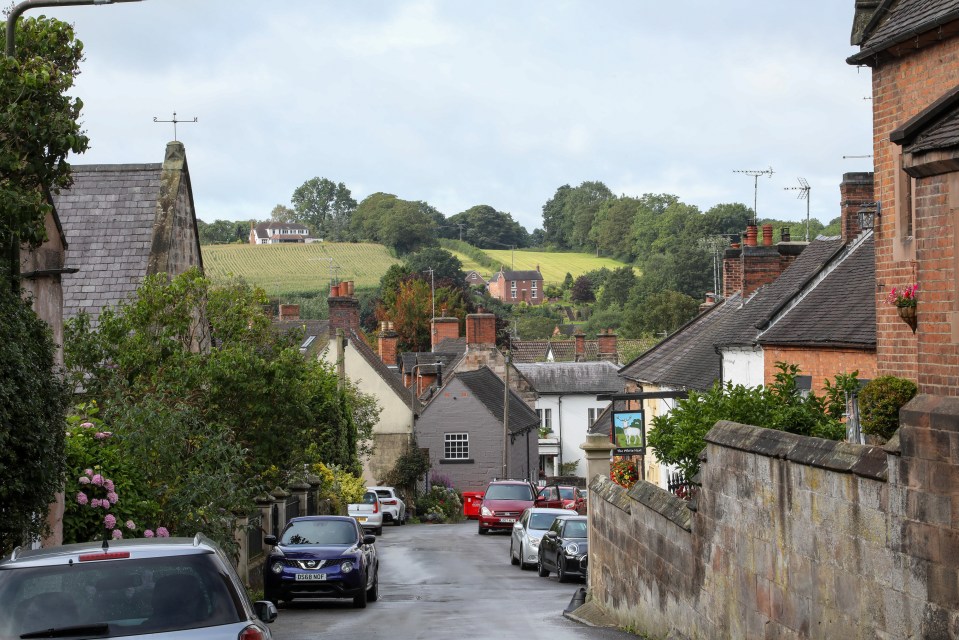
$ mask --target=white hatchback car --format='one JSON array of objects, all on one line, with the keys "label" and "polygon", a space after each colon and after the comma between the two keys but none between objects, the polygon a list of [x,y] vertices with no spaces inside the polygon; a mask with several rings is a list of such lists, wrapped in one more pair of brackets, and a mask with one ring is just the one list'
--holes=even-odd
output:
[{"label": "white hatchback car", "polygon": [[557,516],[565,516],[576,515],[575,511],[563,509],[533,507],[525,510],[519,520],[514,525],[511,533],[510,554],[511,565],[519,565],[523,569],[528,569],[536,566],[538,559],[538,552],[540,540],[553,523]]},{"label": "white hatchback car", "polygon": [[367,491],[372,491],[376,493],[379,499],[383,512],[384,522],[391,522],[395,525],[402,525],[406,523],[407,515],[405,502],[400,498],[398,493],[394,487],[386,486],[375,486],[371,487],[367,487]]}]

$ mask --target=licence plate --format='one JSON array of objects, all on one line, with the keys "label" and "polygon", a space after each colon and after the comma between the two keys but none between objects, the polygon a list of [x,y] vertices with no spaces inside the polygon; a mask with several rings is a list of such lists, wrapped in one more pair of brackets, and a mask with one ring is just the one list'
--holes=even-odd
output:
[{"label": "licence plate", "polygon": [[501,517],[500,522],[505,523],[513,523],[517,522],[515,518],[502,518]]},{"label": "licence plate", "polygon": [[323,573],[299,573],[295,575],[295,581],[325,581],[327,578],[327,574]]},{"label": "licence plate", "polygon": [[367,521],[367,517],[365,516],[357,516],[356,518],[358,522],[365,522]]}]

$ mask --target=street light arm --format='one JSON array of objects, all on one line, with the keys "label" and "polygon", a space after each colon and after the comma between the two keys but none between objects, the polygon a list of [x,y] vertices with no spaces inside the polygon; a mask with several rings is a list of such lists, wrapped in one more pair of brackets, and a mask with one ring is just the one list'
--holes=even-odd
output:
[{"label": "street light arm", "polygon": [[5,55],[8,57],[13,57],[15,53],[15,46],[14,42],[15,32],[15,26],[18,19],[25,11],[35,8],[43,8],[63,6],[93,5],[119,3],[120,2],[138,2],[142,0],[25,0],[14,6],[11,10],[7,17],[6,28],[6,34]]}]

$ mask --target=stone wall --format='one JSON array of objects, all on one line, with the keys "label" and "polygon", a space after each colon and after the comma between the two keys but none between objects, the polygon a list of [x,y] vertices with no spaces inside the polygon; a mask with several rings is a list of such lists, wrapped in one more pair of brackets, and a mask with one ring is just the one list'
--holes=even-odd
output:
[{"label": "stone wall", "polygon": [[725,422],[718,423],[708,434],[699,495],[689,504],[648,483],[640,483],[628,492],[599,474],[590,481],[590,588],[592,599],[619,622],[653,638],[953,638],[959,631],[959,432],[959,399],[921,395],[903,409],[899,434],[885,449],[823,440]]}]

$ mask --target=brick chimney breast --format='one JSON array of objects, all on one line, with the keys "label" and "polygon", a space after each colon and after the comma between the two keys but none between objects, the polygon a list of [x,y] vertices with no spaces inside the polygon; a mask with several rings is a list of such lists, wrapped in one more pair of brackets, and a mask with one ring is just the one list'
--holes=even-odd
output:
[{"label": "brick chimney breast", "polygon": [[608,329],[602,333],[598,334],[598,355],[600,359],[609,361],[614,363],[618,361],[617,342],[617,335],[613,330]]},{"label": "brick chimney breast", "polygon": [[858,236],[862,231],[858,214],[864,205],[875,202],[874,187],[874,174],[870,172],[852,172],[843,174],[843,178],[840,185],[841,207],[841,235],[843,242],[847,242]]},{"label": "brick chimney breast", "polygon": [[459,320],[454,317],[440,317],[432,319],[431,338],[431,347],[434,352],[437,346],[447,338],[454,339],[459,338]]},{"label": "brick chimney breast", "polygon": [[575,344],[575,356],[574,360],[577,362],[583,361],[585,358],[585,334],[581,333],[574,334]]},{"label": "brick chimney breast", "polygon": [[392,323],[388,323],[384,321],[380,324],[381,329],[378,335],[378,348],[379,354],[383,362],[389,366],[395,366],[397,363],[397,356],[398,334],[392,329]]},{"label": "brick chimney breast", "polygon": [[468,347],[485,346],[495,346],[496,338],[496,316],[491,313],[478,313],[474,314],[468,314],[466,318],[466,335]]},{"label": "brick chimney breast", "polygon": [[350,289],[344,282],[340,285],[332,287],[331,294],[328,298],[329,318],[329,329],[332,336],[337,329],[359,331],[359,302],[354,296],[344,293]]}]

